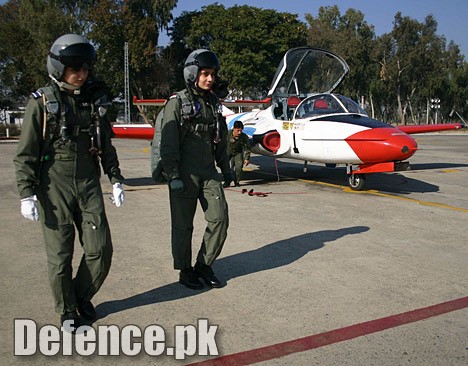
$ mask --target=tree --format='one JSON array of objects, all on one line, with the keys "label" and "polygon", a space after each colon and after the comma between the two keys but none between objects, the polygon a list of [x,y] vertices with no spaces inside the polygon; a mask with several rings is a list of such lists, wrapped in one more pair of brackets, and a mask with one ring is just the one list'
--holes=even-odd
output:
[{"label": "tree", "polygon": [[173,90],[179,90],[184,88],[185,86],[183,75],[184,62],[193,49],[188,46],[188,40],[187,40],[192,24],[193,19],[200,16],[202,13],[197,11],[193,12],[188,12],[184,11],[180,16],[174,19],[173,25],[168,32],[171,38],[171,43],[162,51],[163,55],[166,59],[172,60],[171,65],[173,66],[171,70],[173,73],[173,82],[172,84]]},{"label": "tree", "polygon": [[461,111],[466,111],[466,63],[455,45],[450,45],[447,49],[445,38],[437,35],[437,23],[431,15],[427,16],[422,24],[397,12],[394,21],[394,26],[391,32],[375,38],[373,27],[367,24],[362,13],[351,8],[342,16],[337,6],[319,8],[318,16],[305,15],[309,24],[308,41],[310,45],[331,50],[343,57],[350,65],[350,73],[337,91],[351,96],[357,100],[362,101],[364,96],[369,103],[371,115],[393,122],[406,123],[409,116],[413,123],[421,121],[427,113],[427,105],[430,98],[437,97],[444,101],[454,101],[453,105],[441,103],[442,112],[448,114],[456,105]]},{"label": "tree", "polygon": [[375,43],[375,36],[374,27],[370,25],[365,21],[363,12],[353,9],[349,9],[342,16],[337,5],[332,6],[320,7],[316,18],[310,14],[306,14],[306,19],[309,24],[308,35],[308,44],[311,46],[325,49],[334,52],[346,60],[350,68],[350,72],[345,80],[339,88],[342,93],[353,97],[358,100],[363,96],[369,95],[370,85],[372,79],[378,71],[378,67],[371,57],[370,51]]},{"label": "tree", "polygon": [[[175,22],[172,37],[173,42],[180,47],[182,38],[186,44],[186,51],[201,48],[209,48],[219,56],[221,64],[221,76],[228,81],[233,97],[247,96],[256,97],[265,96],[269,88],[272,76],[285,52],[290,48],[305,45],[306,37],[306,26],[297,19],[297,14],[281,13],[274,10],[264,9],[248,6],[235,6],[226,9],[223,5],[214,4],[202,8],[201,12],[191,13],[191,20],[187,14],[183,15],[183,21]],[[178,25],[189,31],[185,34],[177,29]]]},{"label": "tree", "polygon": [[[92,42],[98,51],[98,58],[94,72],[108,83],[115,95],[121,94],[123,87],[124,41],[129,43],[131,83],[132,92],[142,97],[155,95],[161,87],[160,82],[167,71],[158,66],[167,61],[160,56],[157,44],[160,30],[167,26],[172,17],[172,10],[176,4],[177,0],[83,0],[79,1],[61,0],[10,0],[0,8],[0,36],[1,92],[15,98],[25,97],[33,90],[47,83],[48,79],[45,64],[46,58],[51,45],[59,36],[68,33],[82,34]],[[164,91],[170,87],[162,83]]]},{"label": "tree", "polygon": [[448,74],[445,65],[445,39],[437,35],[437,23],[433,17],[429,15],[425,19],[424,23],[420,23],[412,18],[403,16],[399,11],[395,16],[394,27],[390,33],[386,58],[386,67],[389,83],[397,100],[397,112],[400,123],[406,124],[409,113],[414,121],[418,114],[420,119],[422,114],[426,109],[427,101],[432,97],[440,97],[444,91],[443,84]]},{"label": "tree", "polygon": [[392,116],[392,112],[396,98],[395,99],[395,94],[390,84],[388,69],[389,56],[392,43],[392,38],[388,35],[384,35],[377,38],[371,53],[372,59],[378,61],[378,76],[374,75],[371,79],[370,84],[370,94],[372,117],[381,119],[385,121],[390,121]]},{"label": "tree", "polygon": [[453,116],[455,112],[466,117],[468,114],[468,63],[464,62],[464,57],[460,54],[460,50],[458,46],[451,41],[446,49],[445,66],[447,70],[447,76],[444,82],[443,89],[444,93],[441,97],[442,103],[441,102],[442,113],[451,117]]},{"label": "tree", "polygon": [[83,16],[89,25],[89,37],[97,46],[99,60],[97,70],[112,87],[115,94],[123,90],[124,48],[124,43],[128,41],[130,74],[130,85],[132,94],[137,95],[141,98],[146,97],[155,97],[160,91],[157,82],[161,79],[160,76],[168,71],[158,67],[163,61],[159,59],[157,44],[160,30],[166,27],[172,18],[172,9],[176,6],[177,0],[96,0],[94,6]]},{"label": "tree", "polygon": [[297,19],[297,15],[243,5],[227,8],[216,3],[195,12],[185,12],[174,20],[171,30],[171,44],[167,47],[158,47],[159,32],[168,27],[176,0],[10,0],[0,7],[0,100],[2,104],[25,99],[31,92],[49,81],[45,65],[47,54],[54,40],[64,33],[78,33],[88,38],[97,47],[98,57],[94,72],[109,84],[115,96],[123,94],[124,74],[124,42],[129,43],[131,93],[141,98],[167,98],[171,92],[184,86],[182,71],[185,59],[193,49],[208,48],[217,53],[222,64],[220,76],[230,82],[231,97],[260,98],[265,96],[269,88],[272,76],[285,52],[290,48],[307,45],[331,50],[344,58],[350,66],[350,73],[337,91],[370,104],[371,114],[388,121],[404,123],[410,118],[413,122],[422,120],[426,115],[428,100],[433,97],[441,98],[441,113],[446,116],[453,110],[467,118],[468,112],[468,66],[457,45],[452,42],[447,45],[445,38],[437,35],[437,21],[430,15],[421,23],[397,12],[392,31],[379,37],[375,37],[374,28],[365,21],[364,13],[350,8],[342,15],[337,6],[320,7],[317,17],[306,14],[308,26]]},{"label": "tree", "polygon": [[47,83],[46,58],[50,47],[54,40],[64,33],[69,33],[77,29],[76,22],[72,16],[63,12],[55,3],[43,0],[13,0],[0,7],[1,22],[0,27],[0,62],[2,66],[1,76],[2,84],[2,92],[15,99],[24,99],[30,92]]}]

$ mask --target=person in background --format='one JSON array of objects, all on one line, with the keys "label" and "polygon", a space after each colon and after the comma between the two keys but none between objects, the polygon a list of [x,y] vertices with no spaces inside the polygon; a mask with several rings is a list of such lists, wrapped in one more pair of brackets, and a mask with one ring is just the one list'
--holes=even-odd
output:
[{"label": "person in background", "polygon": [[232,130],[228,134],[228,154],[230,159],[231,165],[231,170],[234,171],[234,182],[236,187],[240,187],[240,180],[242,175],[243,167],[248,165],[250,162],[250,144],[248,136],[242,131],[244,127],[242,121],[235,121]]}]

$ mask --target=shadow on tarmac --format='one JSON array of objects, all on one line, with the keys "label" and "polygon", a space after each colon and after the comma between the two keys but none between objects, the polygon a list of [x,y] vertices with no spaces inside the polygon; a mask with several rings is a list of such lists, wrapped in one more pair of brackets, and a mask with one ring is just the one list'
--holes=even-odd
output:
[{"label": "shadow on tarmac", "polygon": [[[247,275],[288,265],[298,260],[310,252],[324,247],[325,243],[335,241],[347,235],[359,234],[369,230],[368,226],[355,226],[334,230],[325,230],[301,235],[269,244],[259,248],[218,259],[214,265],[216,271],[226,282],[233,279]],[[112,314],[138,307],[195,296],[210,290],[207,286],[202,290],[191,290],[182,286],[177,281],[124,299],[108,301],[98,305],[96,308],[98,319],[102,319]]]},{"label": "shadow on tarmac", "polygon": [[[255,157],[254,163],[258,166],[258,170],[244,172],[243,181],[253,180],[247,184],[263,184],[274,183],[277,179],[277,172],[280,176],[280,181],[304,180],[321,182],[341,186],[348,186],[346,168],[342,166],[330,168],[314,164],[310,164],[306,172],[303,171],[302,165],[296,162],[292,162],[278,161],[278,172],[275,171],[274,163],[272,163],[264,157]],[[378,173],[366,174],[366,188],[362,191],[371,190],[377,190],[385,192],[401,194],[437,192],[439,187],[397,172],[390,172],[386,173]],[[408,172],[415,170],[427,170],[446,169],[459,167],[463,167],[463,164],[440,163],[430,163],[428,164],[411,164],[411,168]]]},{"label": "shadow on tarmac", "polygon": [[444,163],[420,163],[416,164],[411,164],[411,170],[426,170],[445,169],[450,169],[468,167],[468,164],[464,164]]},{"label": "shadow on tarmac", "polygon": [[[403,194],[416,193],[437,192],[439,187],[417,179],[411,178],[397,172],[392,172],[388,173],[376,173],[367,175],[366,190],[378,190],[391,193],[398,193]],[[279,167],[280,181],[294,181],[298,179],[316,181],[333,184],[347,186],[347,176],[345,167],[330,168],[314,165],[310,165],[307,172],[303,172],[301,163],[281,162],[277,163]],[[256,157],[252,159],[258,166],[258,170],[248,171],[244,171],[242,178],[243,185],[263,185],[273,183],[279,180],[274,167],[274,163],[264,157]],[[416,171],[448,169],[453,169],[467,167],[468,164],[438,163],[428,163],[411,164],[411,169],[408,171]],[[139,177],[137,178],[130,178],[125,180],[125,185],[131,189],[132,187],[151,186],[155,187],[166,183],[155,183],[151,177]]]}]

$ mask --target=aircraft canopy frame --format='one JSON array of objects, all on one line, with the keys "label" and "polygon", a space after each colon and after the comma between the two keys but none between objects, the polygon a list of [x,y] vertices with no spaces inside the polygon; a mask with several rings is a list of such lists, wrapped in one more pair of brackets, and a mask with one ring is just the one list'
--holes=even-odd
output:
[{"label": "aircraft canopy frame", "polygon": [[339,56],[331,52],[317,48],[307,47],[301,47],[288,50],[279,65],[274,77],[268,94],[269,96],[286,97],[294,95],[302,97],[317,93],[331,93],[338,86],[349,71],[349,67],[346,61]]}]

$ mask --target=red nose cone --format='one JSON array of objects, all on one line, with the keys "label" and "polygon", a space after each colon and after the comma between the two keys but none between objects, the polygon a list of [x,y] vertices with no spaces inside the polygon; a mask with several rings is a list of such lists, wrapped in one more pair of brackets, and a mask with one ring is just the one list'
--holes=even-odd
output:
[{"label": "red nose cone", "polygon": [[401,131],[395,128],[386,127],[384,128],[374,128],[359,132],[352,135],[345,139],[362,162],[367,163],[372,163],[404,160],[412,156],[418,148],[416,142],[412,137]]}]

